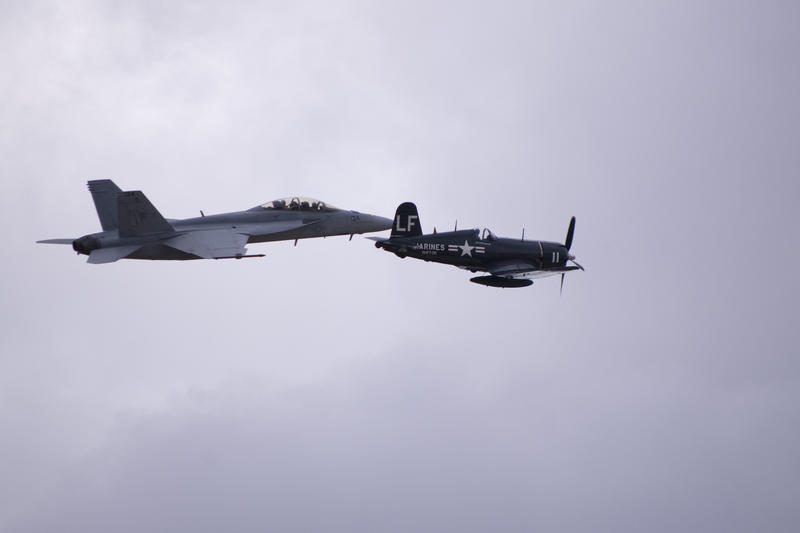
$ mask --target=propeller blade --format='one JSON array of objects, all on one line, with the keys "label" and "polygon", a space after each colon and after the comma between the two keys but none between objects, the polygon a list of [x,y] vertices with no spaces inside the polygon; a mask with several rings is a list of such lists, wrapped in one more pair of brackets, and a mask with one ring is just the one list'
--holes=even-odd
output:
[{"label": "propeller blade", "polygon": [[574,231],[575,227],[575,218],[574,215],[571,219],[568,230],[565,243],[565,249],[570,250],[573,238]]},{"label": "propeller blade", "polygon": [[564,283],[565,275],[563,272],[561,275],[560,295],[560,297],[563,293],[563,287]]},{"label": "propeller blade", "polygon": [[584,267],[575,261],[573,260],[571,260],[580,270],[585,271]]}]

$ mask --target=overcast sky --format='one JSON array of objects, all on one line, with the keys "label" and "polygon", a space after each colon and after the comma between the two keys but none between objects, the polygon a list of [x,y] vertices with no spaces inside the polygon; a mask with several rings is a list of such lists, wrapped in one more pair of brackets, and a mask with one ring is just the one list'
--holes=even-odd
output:
[{"label": "overcast sky", "polygon": [[[3,230],[0,272],[0,532],[291,531],[795,532],[800,521],[800,364],[798,360],[800,104],[800,8],[796,2],[426,2],[3,2],[0,20],[0,220]],[[588,270],[568,275],[562,298],[554,277],[524,289],[493,289],[469,283],[468,271],[388,255],[361,237],[250,245],[266,258],[243,261],[123,262],[90,266],[67,247],[33,244],[36,239],[77,237],[100,229],[85,181],[111,177],[124,189],[142,189],[165,217],[178,218],[243,209],[285,195],[313,196],[340,207],[389,216],[401,201],[416,201],[424,230],[487,226],[500,235],[562,241],[571,215],[578,217],[572,251]]]}]

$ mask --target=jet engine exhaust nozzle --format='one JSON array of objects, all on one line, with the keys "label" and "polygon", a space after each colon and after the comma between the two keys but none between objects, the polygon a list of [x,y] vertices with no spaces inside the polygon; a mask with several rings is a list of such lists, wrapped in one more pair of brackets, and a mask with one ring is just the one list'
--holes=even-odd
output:
[{"label": "jet engine exhaust nozzle", "polygon": [[72,245],[74,250],[79,254],[88,255],[94,250],[100,248],[100,243],[96,238],[89,236],[84,236],[73,241]]}]

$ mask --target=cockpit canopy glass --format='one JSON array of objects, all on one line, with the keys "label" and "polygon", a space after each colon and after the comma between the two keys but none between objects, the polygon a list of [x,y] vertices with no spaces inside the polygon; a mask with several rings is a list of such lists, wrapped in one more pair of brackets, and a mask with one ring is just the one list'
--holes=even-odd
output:
[{"label": "cockpit canopy glass", "polygon": [[492,241],[496,239],[495,235],[494,235],[490,229],[486,228],[485,227],[482,231],[482,235],[481,239],[485,241]]},{"label": "cockpit canopy glass", "polygon": [[288,198],[277,199],[259,206],[254,209],[278,210],[289,211],[302,211],[327,212],[338,211],[339,209],[331,205],[316,199],[304,197],[286,197]]}]

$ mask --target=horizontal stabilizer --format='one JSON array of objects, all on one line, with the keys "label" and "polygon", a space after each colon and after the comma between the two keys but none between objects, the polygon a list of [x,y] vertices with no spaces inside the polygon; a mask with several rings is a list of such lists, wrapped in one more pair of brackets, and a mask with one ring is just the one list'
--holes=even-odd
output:
[{"label": "horizontal stabilizer", "polygon": [[103,248],[92,250],[87,261],[88,263],[97,264],[110,263],[126,257],[139,249],[142,245],[130,245],[128,246],[122,246]]},{"label": "horizontal stabilizer", "polygon": [[127,191],[119,194],[117,198],[119,223],[119,237],[134,237],[164,233],[173,233],[174,229],[155,208],[141,191]]},{"label": "horizontal stabilizer", "polygon": [[244,246],[248,240],[248,236],[233,231],[229,229],[195,231],[162,240],[162,244],[205,259],[243,256],[247,253]]},{"label": "horizontal stabilizer", "polygon": [[58,239],[49,239],[36,241],[37,243],[54,244],[62,244],[71,245],[75,239],[63,238],[65,239],[60,239],[56,238]]}]

